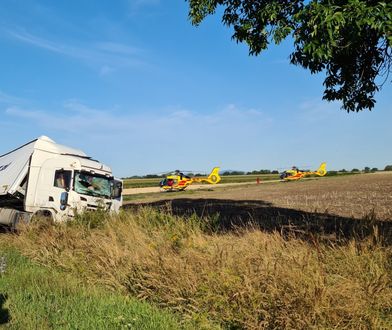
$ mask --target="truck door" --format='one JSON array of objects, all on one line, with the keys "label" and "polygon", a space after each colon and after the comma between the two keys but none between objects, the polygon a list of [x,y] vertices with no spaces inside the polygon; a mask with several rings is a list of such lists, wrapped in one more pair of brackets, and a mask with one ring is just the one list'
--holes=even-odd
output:
[{"label": "truck door", "polygon": [[112,185],[113,183],[112,190],[112,198],[117,200],[120,201],[121,201],[122,193],[122,181],[120,180],[114,179]]},{"label": "truck door", "polygon": [[111,197],[113,201],[112,206],[112,210],[115,212],[119,212],[119,210],[122,204],[122,191],[123,183],[122,181],[117,179],[113,179],[112,183],[112,188]]},{"label": "truck door", "polygon": [[59,207],[61,206],[60,199],[62,193],[70,190],[71,186],[72,170],[58,167],[58,164],[53,164],[56,160],[48,160],[43,166],[39,168],[39,174],[35,186],[34,203],[32,211],[34,213],[43,210],[50,210],[55,219],[56,220],[60,220],[69,213],[71,208],[69,207],[63,210]]},{"label": "truck door", "polygon": [[61,197],[64,192],[68,193],[71,189],[72,175],[72,170],[67,170],[62,168],[55,170],[54,174],[52,194],[49,195],[49,201],[53,203],[53,207],[58,211],[64,215],[71,215],[71,208],[67,207],[63,209],[61,206]]}]

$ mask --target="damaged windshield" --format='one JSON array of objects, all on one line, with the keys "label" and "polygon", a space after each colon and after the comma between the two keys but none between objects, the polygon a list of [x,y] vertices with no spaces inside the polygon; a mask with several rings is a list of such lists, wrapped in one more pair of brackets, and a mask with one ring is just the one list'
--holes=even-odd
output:
[{"label": "damaged windshield", "polygon": [[74,190],[78,193],[88,195],[100,197],[110,198],[111,194],[111,180],[105,176],[101,176],[87,172],[75,172],[74,186]]}]

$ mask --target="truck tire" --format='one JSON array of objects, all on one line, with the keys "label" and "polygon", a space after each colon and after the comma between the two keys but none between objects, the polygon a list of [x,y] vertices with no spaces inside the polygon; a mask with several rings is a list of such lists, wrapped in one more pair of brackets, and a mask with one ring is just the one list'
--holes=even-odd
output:
[{"label": "truck tire", "polygon": [[54,219],[52,214],[51,211],[47,210],[40,210],[40,211],[35,212],[30,221],[31,223],[32,224],[37,226],[40,228],[46,228],[54,224]]}]

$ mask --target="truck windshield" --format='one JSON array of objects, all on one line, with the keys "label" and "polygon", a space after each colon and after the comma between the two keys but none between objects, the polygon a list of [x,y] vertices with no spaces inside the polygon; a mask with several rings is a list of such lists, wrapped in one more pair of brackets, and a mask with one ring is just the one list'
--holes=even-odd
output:
[{"label": "truck windshield", "polygon": [[111,180],[107,177],[89,173],[90,172],[75,172],[74,185],[74,189],[77,193],[99,197],[106,198],[110,198],[111,194]]}]

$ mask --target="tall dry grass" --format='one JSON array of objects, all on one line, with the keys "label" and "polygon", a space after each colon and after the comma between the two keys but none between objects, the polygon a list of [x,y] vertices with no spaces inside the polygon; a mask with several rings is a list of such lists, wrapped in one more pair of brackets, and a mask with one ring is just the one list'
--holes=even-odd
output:
[{"label": "tall dry grass", "polygon": [[278,233],[269,234],[250,228],[223,233],[212,232],[213,225],[208,220],[192,217],[183,219],[150,209],[143,209],[138,212],[121,214],[115,217],[99,214],[79,216],[73,223],[40,228],[30,226],[23,229],[20,234],[7,239],[25,254],[42,264],[60,268],[78,275],[87,281],[104,285],[177,312],[185,317],[199,321],[201,326],[211,321],[230,329],[333,329],[379,329],[392,327],[392,249],[381,245],[374,240],[352,241],[339,245],[319,243],[315,240],[308,242],[297,239],[283,239]]}]

